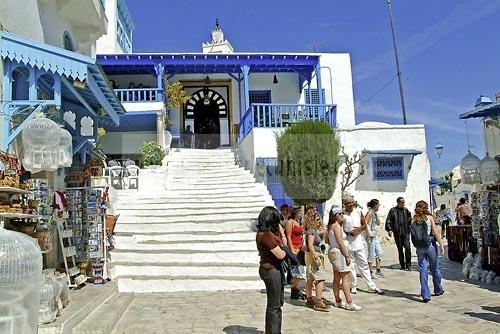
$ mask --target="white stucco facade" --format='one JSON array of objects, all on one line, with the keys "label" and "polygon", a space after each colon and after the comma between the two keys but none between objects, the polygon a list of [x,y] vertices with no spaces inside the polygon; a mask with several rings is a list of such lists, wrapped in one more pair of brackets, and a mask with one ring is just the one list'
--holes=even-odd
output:
[{"label": "white stucco facade", "polygon": [[[418,200],[429,200],[430,165],[426,151],[425,130],[424,125],[390,125],[382,123],[369,122],[360,124],[350,129],[338,129],[339,137],[346,153],[351,156],[356,152],[369,151],[408,151],[413,150],[421,153],[415,154],[402,154],[404,162],[404,179],[398,180],[375,181],[373,175],[372,157],[389,156],[385,154],[366,154],[362,162],[365,172],[346,191],[352,194],[361,205],[365,206],[368,201],[374,198],[379,199],[381,204],[380,213],[387,212],[395,203],[397,197],[401,196],[405,197],[407,205],[411,209]],[[239,146],[240,164],[255,173],[255,162],[257,158],[277,158],[276,143],[276,134],[282,133],[283,129],[254,128]],[[340,173],[337,179],[336,191],[333,196],[326,204],[329,208],[332,204],[340,205],[341,196]],[[393,156],[402,156],[399,152]]]}]

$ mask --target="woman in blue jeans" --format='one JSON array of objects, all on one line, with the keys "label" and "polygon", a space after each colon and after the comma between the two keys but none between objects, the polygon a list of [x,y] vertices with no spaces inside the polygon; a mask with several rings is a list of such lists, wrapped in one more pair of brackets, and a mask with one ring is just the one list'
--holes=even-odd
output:
[{"label": "woman in blue jeans", "polygon": [[284,288],[281,270],[281,260],[286,257],[286,253],[282,248],[283,242],[280,236],[279,225],[280,227],[280,214],[278,210],[272,207],[268,206],[261,211],[258,218],[258,231],[256,237],[257,248],[261,259],[260,261],[259,274],[266,286],[267,300],[265,323],[265,334],[281,334],[282,312],[281,308],[284,303]]},{"label": "woman in blue jeans", "polygon": [[416,250],[418,261],[421,289],[421,296],[425,304],[431,300],[431,294],[428,283],[428,265],[430,265],[433,280],[434,296],[441,296],[444,292],[441,282],[441,275],[439,267],[437,243],[439,246],[439,255],[444,256],[444,250],[441,239],[441,236],[437,228],[434,220],[428,209],[428,204],[424,201],[417,201],[415,209],[415,214],[413,218],[412,224],[426,224],[427,234],[430,239],[430,245],[427,247],[420,247],[416,246]]}]

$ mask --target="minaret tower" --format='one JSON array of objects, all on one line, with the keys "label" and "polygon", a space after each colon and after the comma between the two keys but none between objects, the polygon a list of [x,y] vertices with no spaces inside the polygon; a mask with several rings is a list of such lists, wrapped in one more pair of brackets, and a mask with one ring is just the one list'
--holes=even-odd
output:
[{"label": "minaret tower", "polygon": [[221,27],[220,28],[218,17],[216,20],[216,24],[211,34],[212,41],[202,44],[203,49],[203,53],[234,53],[234,49],[230,42],[224,37],[224,33]]}]

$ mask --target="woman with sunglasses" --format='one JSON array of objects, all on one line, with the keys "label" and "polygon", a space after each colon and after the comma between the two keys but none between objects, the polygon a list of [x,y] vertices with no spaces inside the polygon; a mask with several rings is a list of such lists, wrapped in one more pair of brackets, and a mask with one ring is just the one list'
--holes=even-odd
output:
[{"label": "woman with sunglasses", "polygon": [[[328,254],[329,259],[332,264],[334,272],[333,287],[333,291],[335,299],[335,306],[339,308],[345,308],[346,310],[357,311],[361,310],[361,307],[353,303],[350,291],[350,279],[351,263],[347,247],[344,242],[346,235],[343,229],[343,215],[342,210],[338,207],[333,206],[330,211],[329,216],[329,221],[327,225],[328,237],[328,242],[330,246]],[[341,287],[347,303],[343,303],[340,297],[340,291]]]}]

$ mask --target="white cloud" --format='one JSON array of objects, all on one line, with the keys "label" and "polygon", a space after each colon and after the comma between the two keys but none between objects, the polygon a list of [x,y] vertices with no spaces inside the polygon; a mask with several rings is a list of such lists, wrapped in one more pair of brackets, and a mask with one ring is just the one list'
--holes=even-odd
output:
[{"label": "white cloud", "polygon": [[[458,6],[451,10],[449,14],[441,20],[426,28],[412,35],[405,40],[399,43],[400,59],[403,62],[410,59],[428,49],[437,43],[448,34],[460,28],[496,12],[500,7],[500,1],[496,0],[463,0]],[[359,82],[395,67],[394,53],[392,48],[369,61],[355,66],[353,75],[355,83]]]}]

